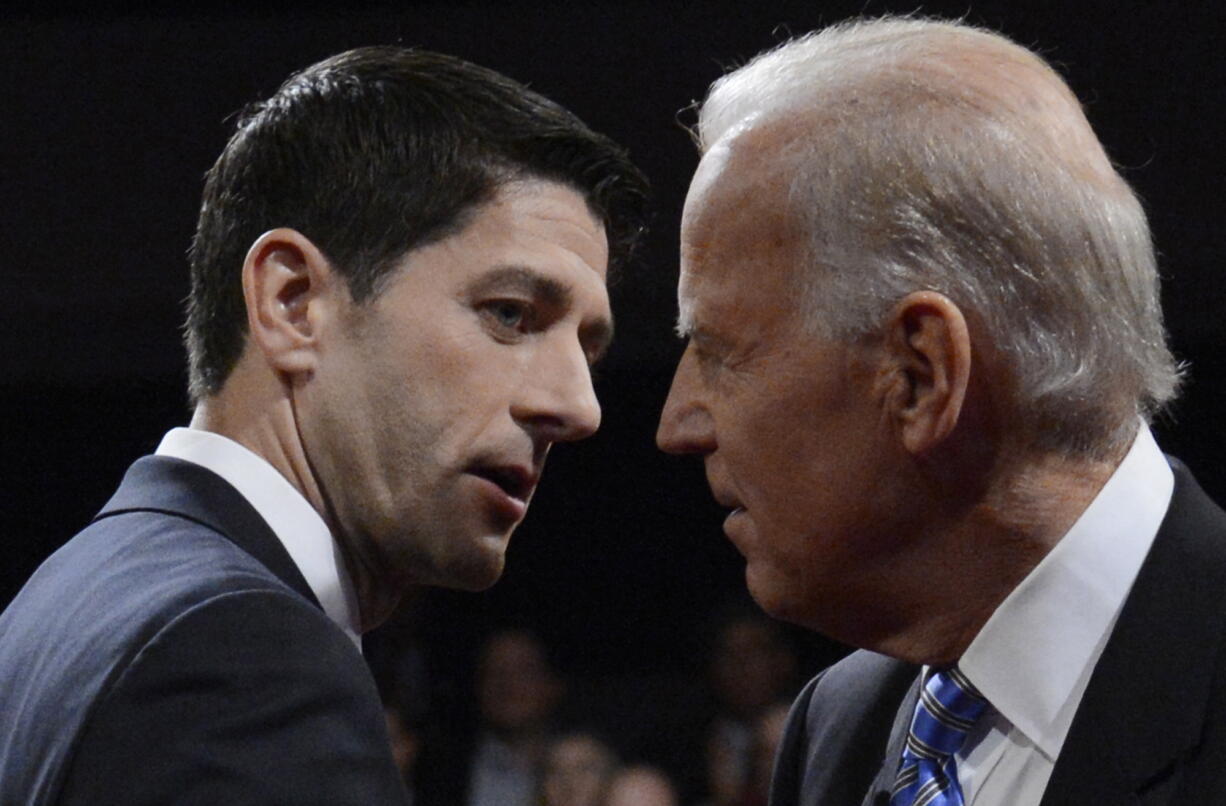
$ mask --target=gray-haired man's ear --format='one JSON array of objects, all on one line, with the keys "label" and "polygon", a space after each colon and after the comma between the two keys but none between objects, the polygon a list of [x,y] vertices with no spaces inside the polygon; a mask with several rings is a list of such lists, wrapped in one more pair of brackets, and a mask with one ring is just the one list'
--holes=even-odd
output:
[{"label": "gray-haired man's ear", "polygon": [[958,423],[966,398],[972,363],[970,335],[966,320],[957,306],[944,295],[930,291],[910,293],[897,304],[887,322],[885,345],[898,376],[889,403],[903,446],[912,454],[925,455],[941,444],[953,431]]}]

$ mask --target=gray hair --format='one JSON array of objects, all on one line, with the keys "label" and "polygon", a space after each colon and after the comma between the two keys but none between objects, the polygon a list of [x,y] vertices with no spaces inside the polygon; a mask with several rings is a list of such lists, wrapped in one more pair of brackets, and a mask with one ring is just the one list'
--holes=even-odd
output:
[{"label": "gray hair", "polygon": [[788,195],[783,199],[809,236],[805,271],[797,273],[806,316],[816,334],[849,339],[873,334],[898,300],[914,290],[934,290],[947,296],[988,336],[1011,375],[1015,412],[1035,446],[1072,455],[1100,455],[1119,446],[1132,434],[1138,415],[1148,419],[1176,394],[1181,372],[1165,343],[1155,256],[1141,203],[1109,161],[1071,91],[1043,59],[995,33],[952,22],[891,17],[845,23],[782,44],[715,82],[700,110],[696,136],[704,152],[726,135],[773,128],[773,167]]}]

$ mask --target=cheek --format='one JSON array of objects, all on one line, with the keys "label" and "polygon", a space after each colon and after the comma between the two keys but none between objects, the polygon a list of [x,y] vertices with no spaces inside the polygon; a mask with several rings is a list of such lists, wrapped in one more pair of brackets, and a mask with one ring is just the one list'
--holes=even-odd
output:
[{"label": "cheek", "polygon": [[472,422],[480,418],[490,398],[499,394],[500,378],[490,365],[479,361],[480,351],[474,339],[436,338],[414,346],[411,352],[403,353],[395,365],[382,369],[379,388],[370,391],[377,398],[378,424],[388,449],[409,441],[450,450],[445,444],[452,440],[465,438],[459,432],[472,428]]},{"label": "cheek", "polygon": [[526,365],[527,352],[498,343],[482,332],[467,332],[447,337],[444,333],[424,344],[408,361],[406,375],[412,394],[425,396],[434,410],[452,413],[475,412],[507,396],[509,388],[517,381],[532,377],[531,368]]},{"label": "cheek", "polygon": [[852,405],[841,399],[831,406],[815,399],[812,405],[789,405],[767,412],[758,430],[759,438],[746,447],[758,453],[756,475],[747,480],[779,504],[780,515],[797,528],[806,523],[809,529],[821,529],[824,525],[842,530],[855,528],[857,520],[871,512],[881,477],[885,449],[874,426],[869,407]]},{"label": "cheek", "polygon": [[744,409],[730,445],[721,440],[721,448],[730,447],[728,459],[736,465],[737,483],[745,496],[747,505],[767,504],[777,517],[796,514],[796,509],[820,494],[828,485],[826,468],[829,464],[830,446],[815,432],[809,412],[780,407],[766,406],[755,411]]}]

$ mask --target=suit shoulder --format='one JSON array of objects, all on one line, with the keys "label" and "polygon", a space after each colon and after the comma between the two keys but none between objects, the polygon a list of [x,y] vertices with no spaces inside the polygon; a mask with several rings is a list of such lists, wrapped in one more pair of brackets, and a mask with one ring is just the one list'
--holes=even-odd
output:
[{"label": "suit shoulder", "polygon": [[390,753],[377,692],[357,649],[344,633],[300,598],[278,591],[238,591],[219,594],[183,613],[147,642],[97,703],[68,765],[65,803],[96,803],[120,780],[126,781],[125,802],[148,805],[179,800],[204,803],[300,803],[305,804],[400,803],[403,796]]},{"label": "suit shoulder", "polygon": [[312,607],[223,535],[191,521],[157,512],[131,512],[96,521],[63,546],[37,570],[0,618],[0,796],[7,803],[10,785],[26,793],[53,789],[74,742],[97,701],[149,643],[186,614],[238,591],[272,593],[305,610]]},{"label": "suit shoulder", "polygon": [[884,700],[891,714],[917,675],[918,667],[878,653],[861,650],[853,653],[816,676],[806,687],[805,720],[812,729],[828,723],[862,719],[865,712]]},{"label": "suit shoulder", "polygon": [[218,532],[187,519],[157,512],[130,512],[94,522],[44,562],[0,616],[0,679],[6,679],[15,671],[7,666],[17,654],[30,663],[49,651],[44,663],[79,663],[123,653],[123,648],[141,645],[173,619],[199,603],[223,593],[243,590],[292,591],[265,567]]},{"label": "suit shoulder", "polygon": [[190,660],[193,668],[213,666],[229,669],[233,664],[254,666],[266,661],[269,665],[306,664],[312,668],[302,670],[309,678],[326,675],[337,669],[348,671],[362,666],[362,658],[355,644],[325,613],[289,589],[269,586],[240,588],[217,591],[184,609],[141,644],[132,657],[130,669],[172,658],[177,663]]},{"label": "suit shoulder", "polygon": [[917,667],[874,653],[859,650],[816,676],[802,691],[792,708],[776,760],[771,790],[771,803],[777,806],[800,804],[859,802],[878,768],[899,706],[916,678]]},{"label": "suit shoulder", "polygon": [[866,650],[857,650],[820,673],[812,680],[828,687],[850,688],[855,689],[870,688],[899,673],[899,668],[914,671],[916,667],[888,656]]}]

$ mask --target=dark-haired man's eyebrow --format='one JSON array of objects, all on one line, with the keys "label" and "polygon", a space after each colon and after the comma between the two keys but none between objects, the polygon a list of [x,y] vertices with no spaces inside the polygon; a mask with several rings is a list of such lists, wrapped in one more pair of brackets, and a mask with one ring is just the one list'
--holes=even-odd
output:
[{"label": "dark-haired man's eyebrow", "polygon": [[515,292],[535,300],[547,306],[558,308],[568,308],[572,302],[572,295],[569,289],[562,283],[525,266],[509,265],[496,268],[475,279],[466,290],[471,296],[481,296],[503,292]]}]

